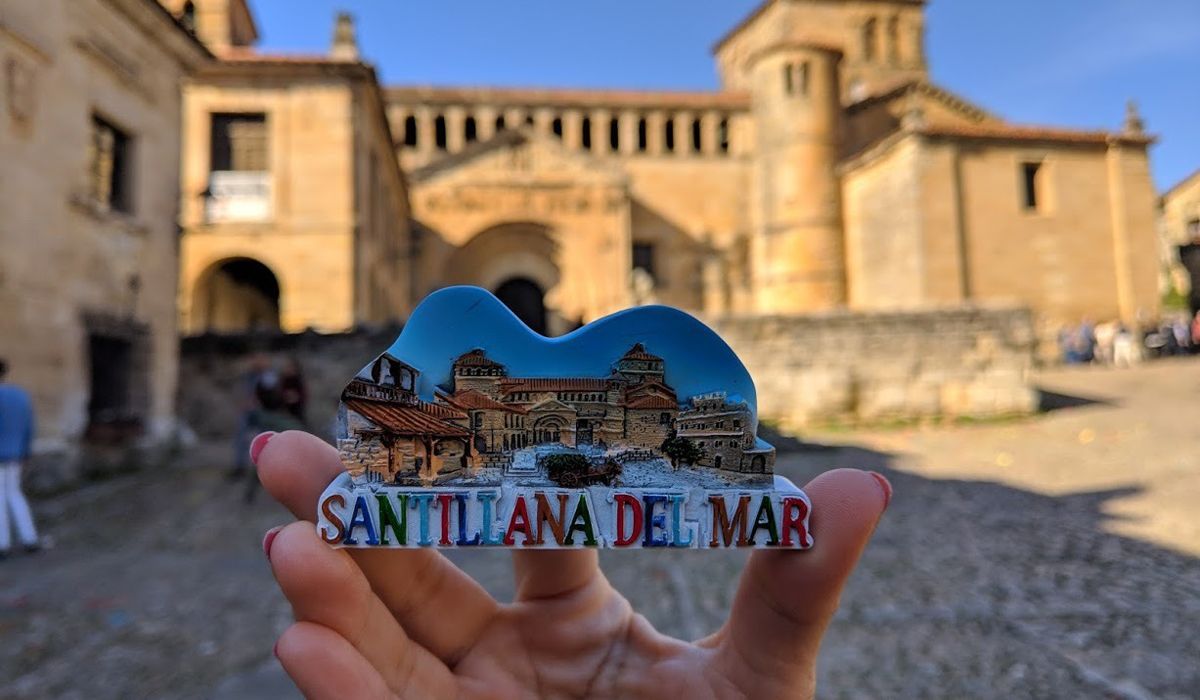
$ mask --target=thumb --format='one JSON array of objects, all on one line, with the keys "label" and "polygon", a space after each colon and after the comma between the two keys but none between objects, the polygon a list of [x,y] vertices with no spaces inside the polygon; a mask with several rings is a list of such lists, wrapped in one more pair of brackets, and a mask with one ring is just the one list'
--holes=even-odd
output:
[{"label": "thumb", "polygon": [[814,688],[816,659],[822,637],[839,603],[841,592],[891,498],[892,487],[881,474],[850,469],[840,469],[821,474],[804,488],[812,503],[810,523],[814,546],[808,551],[762,550],[752,553],[741,579],[728,623],[718,636],[718,657],[725,661],[734,681],[743,686],[777,685],[791,689]]}]

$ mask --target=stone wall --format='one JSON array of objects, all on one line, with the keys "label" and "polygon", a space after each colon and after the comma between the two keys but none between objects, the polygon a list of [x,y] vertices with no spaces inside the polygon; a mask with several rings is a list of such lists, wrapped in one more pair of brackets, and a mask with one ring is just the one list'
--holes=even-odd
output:
[{"label": "stone wall", "polygon": [[1026,378],[1032,364],[1035,338],[1031,313],[1026,309],[963,307],[909,312],[833,312],[802,316],[742,316],[711,319],[711,324],[739,355],[755,379],[760,416],[787,429],[798,429],[813,423],[831,421],[877,421],[939,416],[982,417],[1032,412],[1036,407],[1036,394]]}]

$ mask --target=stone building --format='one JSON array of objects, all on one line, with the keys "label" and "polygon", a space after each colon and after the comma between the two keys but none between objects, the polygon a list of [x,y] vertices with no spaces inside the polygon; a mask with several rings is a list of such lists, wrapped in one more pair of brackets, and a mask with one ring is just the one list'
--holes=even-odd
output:
[{"label": "stone building", "polygon": [[[931,82],[924,48],[924,0],[767,0],[712,47],[721,86],[709,92],[391,86],[364,88],[372,103],[381,99],[407,182],[412,230],[398,223],[392,258],[362,255],[408,285],[380,293],[388,309],[360,308],[376,285],[369,264],[347,265],[345,255],[303,255],[315,248],[285,225],[259,226],[248,236],[259,256],[295,255],[266,261],[278,275],[295,275],[277,288],[284,326],[340,327],[384,312],[402,316],[414,299],[447,284],[474,284],[493,290],[534,329],[554,334],[634,303],[652,300],[707,314],[790,314],[839,308],[877,311],[1002,301],[1031,306],[1044,324],[1156,314],[1158,304],[1154,198],[1147,158],[1148,137],[1135,113],[1115,132],[1015,125]],[[201,79],[189,128],[182,307],[188,328],[202,328],[189,300],[245,306],[235,287],[196,289],[202,271],[231,256],[252,257],[244,245],[197,257],[200,247],[237,239],[197,225],[210,184],[207,112],[266,109],[219,105],[231,83]],[[367,74],[356,62],[325,57],[303,61],[254,54],[249,12],[241,0],[195,1],[197,27],[225,60],[213,69],[223,75],[235,70],[262,91],[260,72],[272,65],[271,90],[288,95],[299,64],[331,81],[336,69]],[[324,133],[346,134],[350,108],[313,120],[285,117],[271,123],[310,123],[312,137],[286,142],[295,160],[326,153]],[[319,188],[296,197],[311,208],[363,181],[346,168],[323,168]],[[319,293],[302,280],[322,279]]]},{"label": "stone building", "polygon": [[350,18],[339,16],[328,55],[269,55],[251,49],[258,33],[245,0],[163,1],[220,58],[189,78],[184,88],[184,148],[182,178],[179,309],[185,333],[263,328],[340,331],[360,323],[391,321],[407,314],[413,293],[410,287],[410,215],[405,180],[395,157],[382,94],[373,67],[359,59]]},{"label": "stone building", "polygon": [[1200,312],[1200,171],[1197,171],[1177,184],[1161,196],[1160,203],[1160,227],[1164,276],[1163,285],[1166,290],[1173,290],[1188,299],[1191,313]]},{"label": "stone building", "polygon": [[153,0],[48,0],[4,4],[0,15],[0,251],[0,356],[9,360],[12,380],[31,389],[39,424],[37,452],[56,457],[36,473],[50,481],[69,477],[79,445],[147,444],[172,432],[178,355],[177,315],[175,307],[178,187],[181,135],[180,81],[212,60],[210,53]]},{"label": "stone building", "polygon": [[775,451],[770,445],[758,440],[752,415],[744,402],[732,402],[723,391],[691,397],[684,411],[679,413],[677,423],[677,436],[694,442],[705,454],[697,463],[702,466],[741,472],[768,473],[773,472]]},{"label": "stone building", "polygon": [[639,342],[614,363],[610,377],[509,377],[505,367],[486,356],[482,350],[476,349],[457,358],[452,367],[452,385],[437,398],[447,405],[469,413],[474,445],[482,453],[508,453],[531,445],[559,443],[568,447],[599,446],[611,449],[628,448],[658,449],[669,434],[679,409],[675,391],[664,382],[664,359],[647,352]]}]

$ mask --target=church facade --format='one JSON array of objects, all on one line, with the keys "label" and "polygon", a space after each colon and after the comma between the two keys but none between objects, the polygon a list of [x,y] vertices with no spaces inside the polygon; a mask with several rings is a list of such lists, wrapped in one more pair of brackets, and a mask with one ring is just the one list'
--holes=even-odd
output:
[{"label": "church facade", "polygon": [[[712,47],[720,88],[701,92],[391,86],[365,91],[362,111],[342,110],[353,123],[376,124],[375,96],[386,119],[399,177],[368,157],[380,174],[377,208],[345,208],[348,226],[336,249],[347,262],[334,267],[327,256],[298,255],[273,273],[297,280],[272,289],[286,331],[312,326],[330,330],[404,314],[422,295],[448,284],[473,284],[493,290],[532,327],[552,335],[634,303],[661,302],[702,314],[796,314],[841,308],[880,310],[1001,302],[1028,305],[1046,324],[1154,316],[1158,310],[1158,248],[1147,136],[1134,107],[1111,132],[1016,125],[932,82],[924,50],[926,4],[921,0],[767,0]],[[185,264],[201,270],[227,256],[254,258],[253,248],[217,250],[230,242],[199,222],[185,231]],[[286,71],[276,67],[269,83],[253,76],[288,59],[263,60],[245,37],[239,46],[217,48],[255,90],[287,88]],[[324,81],[360,62],[344,21],[328,57],[291,57],[314,65],[307,80]],[[230,79],[217,69],[189,118],[202,125],[249,103],[215,99]],[[323,172],[299,202],[313,209],[324,191],[352,193],[364,181],[352,165]],[[251,241],[274,254],[298,244],[283,221],[256,220]],[[204,163],[215,131],[198,125],[185,149],[185,162]],[[184,273],[180,297],[219,304],[191,287],[201,276]],[[262,172],[278,193],[276,160]],[[379,281],[381,260],[398,283]],[[380,137],[370,135],[362,147],[372,154]],[[270,106],[252,109],[275,124]],[[332,294],[312,294],[316,278]],[[190,168],[201,185],[206,168]],[[243,8],[243,2],[200,3]],[[287,115],[289,129],[306,121]],[[297,141],[291,158],[306,153]]]}]

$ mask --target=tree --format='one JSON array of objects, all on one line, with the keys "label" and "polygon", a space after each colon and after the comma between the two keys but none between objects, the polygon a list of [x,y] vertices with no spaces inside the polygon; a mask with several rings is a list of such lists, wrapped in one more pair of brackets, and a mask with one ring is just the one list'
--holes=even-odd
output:
[{"label": "tree", "polygon": [[689,439],[677,436],[677,430],[672,430],[659,449],[670,459],[673,468],[678,469],[680,464],[694,464],[705,457],[705,450]]}]

